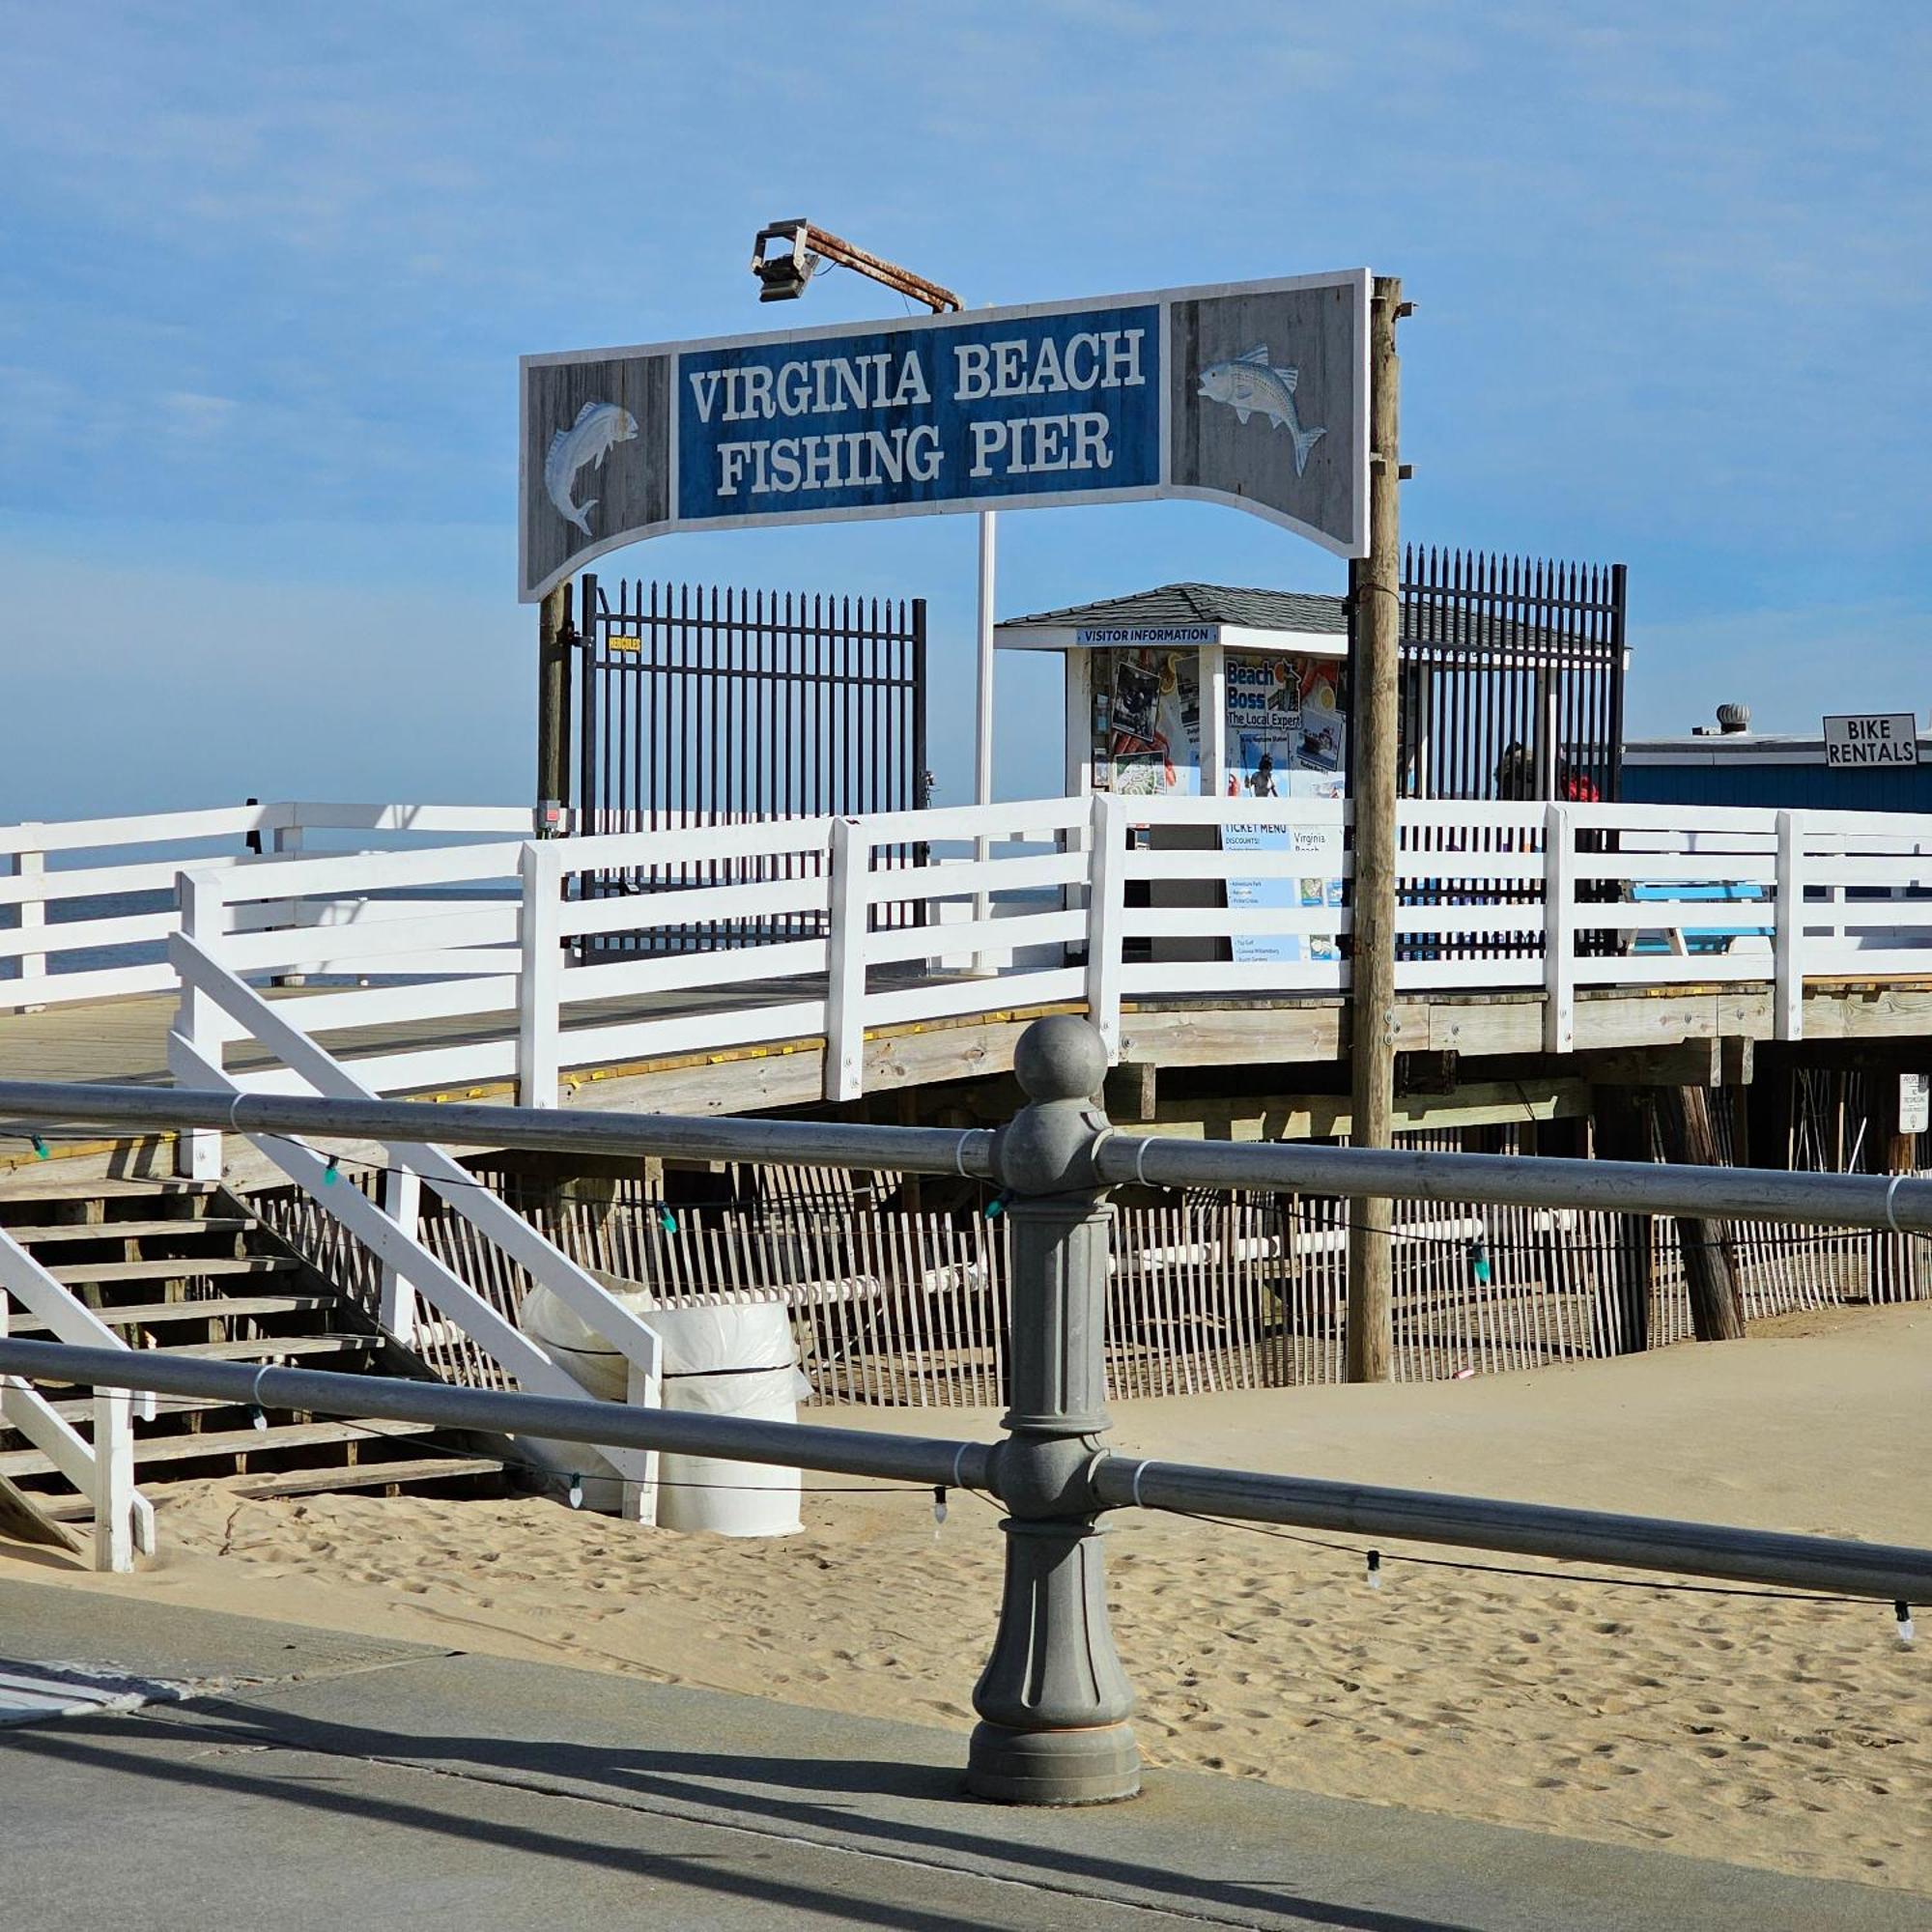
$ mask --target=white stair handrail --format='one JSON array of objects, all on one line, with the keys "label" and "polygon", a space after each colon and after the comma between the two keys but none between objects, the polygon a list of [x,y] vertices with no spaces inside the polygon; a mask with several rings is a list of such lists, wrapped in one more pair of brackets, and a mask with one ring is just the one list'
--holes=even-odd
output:
[{"label": "white stair handrail", "polygon": [[[581,1396],[581,1384],[355,1187],[329,1184],[326,1161],[292,1142],[246,1136],[253,1145],[438,1309],[484,1347],[526,1386],[549,1394]],[[661,1346],[655,1332],[443,1151],[424,1143],[394,1143],[390,1157],[440,1194],[449,1206],[623,1355],[630,1367],[630,1400],[654,1406],[661,1400]],[[180,933],[170,943],[170,959],[183,980],[185,1011],[192,995],[204,997],[325,1097],[366,1099],[377,1097],[351,1071],[244,983],[231,975],[194,939]],[[626,1511],[654,1519],[656,1458],[652,1453],[612,1448],[602,1453],[626,1481]],[[178,1080],[242,1091],[219,1063],[219,1046],[211,1055],[178,1031],[169,1035],[170,1066]]]},{"label": "white stair handrail", "polygon": [[[152,1554],[156,1546],[154,1508],[133,1483],[131,1398],[127,1390],[96,1390],[94,1441],[88,1442],[27,1381],[0,1377],[0,1416],[47,1455],[66,1479],[93,1500],[95,1512],[95,1561],[97,1569],[121,1574],[131,1572],[134,1553]],[[0,1227],[0,1335],[9,1329],[6,1296],[10,1295],[44,1322],[59,1340],[72,1346],[128,1350],[128,1344],[45,1268],[6,1230]],[[145,1398],[143,1407],[152,1417],[152,1398]]]}]

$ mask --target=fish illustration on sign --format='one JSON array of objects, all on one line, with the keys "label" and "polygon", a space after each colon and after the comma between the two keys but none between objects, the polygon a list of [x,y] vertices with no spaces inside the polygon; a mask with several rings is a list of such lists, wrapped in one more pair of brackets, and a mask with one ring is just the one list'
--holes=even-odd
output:
[{"label": "fish illustration on sign", "polygon": [[547,492],[557,512],[587,536],[591,534],[588,514],[599,499],[591,498],[580,505],[572,497],[577,473],[586,463],[601,467],[612,445],[635,439],[638,433],[637,421],[629,412],[612,403],[586,401],[572,427],[554,432],[544,460],[544,479]]},{"label": "fish illustration on sign", "polygon": [[1276,428],[1287,427],[1292,435],[1297,477],[1303,473],[1310,449],[1326,433],[1323,428],[1304,429],[1299,422],[1294,397],[1299,373],[1296,368],[1271,366],[1268,349],[1264,345],[1252,348],[1237,358],[1209,365],[1200,372],[1200,396],[1233,407],[1239,421],[1245,425],[1251,413],[1264,413]]}]

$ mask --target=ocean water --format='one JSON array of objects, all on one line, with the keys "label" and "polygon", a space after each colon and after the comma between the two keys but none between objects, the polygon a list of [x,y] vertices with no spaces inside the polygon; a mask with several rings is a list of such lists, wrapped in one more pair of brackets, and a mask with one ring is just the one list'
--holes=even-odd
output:
[{"label": "ocean water", "polygon": [[[174,907],[174,890],[162,888],[145,892],[112,894],[48,902],[44,910],[49,928],[108,919],[165,912]],[[46,968],[54,975],[159,963],[165,956],[164,943],[159,940],[128,945],[85,947],[66,952],[48,952]],[[0,930],[18,927],[18,907],[0,907]],[[0,970],[12,970],[17,962],[0,962]]]}]

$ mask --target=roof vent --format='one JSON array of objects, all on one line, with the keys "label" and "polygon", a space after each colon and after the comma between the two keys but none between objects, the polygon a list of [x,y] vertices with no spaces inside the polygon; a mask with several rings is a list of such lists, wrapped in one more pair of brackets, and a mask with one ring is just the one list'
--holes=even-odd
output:
[{"label": "roof vent", "polygon": [[1721,733],[1727,735],[1748,733],[1752,715],[1748,705],[1740,703],[1724,703],[1717,707],[1717,718]]}]

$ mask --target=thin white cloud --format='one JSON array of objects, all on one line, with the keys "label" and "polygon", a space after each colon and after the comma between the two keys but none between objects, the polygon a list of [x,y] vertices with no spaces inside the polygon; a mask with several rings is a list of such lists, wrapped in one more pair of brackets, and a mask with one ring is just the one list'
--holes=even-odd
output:
[{"label": "thin white cloud", "polygon": [[229,427],[239,407],[236,399],[188,391],[172,391],[157,397],[157,408],[162,422],[173,433],[195,440],[218,437]]}]

